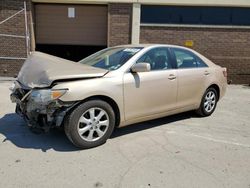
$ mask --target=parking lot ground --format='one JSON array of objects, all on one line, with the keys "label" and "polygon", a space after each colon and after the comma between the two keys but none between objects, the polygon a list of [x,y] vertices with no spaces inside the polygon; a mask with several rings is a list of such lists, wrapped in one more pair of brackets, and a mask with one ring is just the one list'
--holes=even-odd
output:
[{"label": "parking lot ground", "polygon": [[12,187],[78,187],[89,188],[93,187],[120,188],[151,188],[206,187],[210,188],[225,187],[250,188],[250,87],[238,85],[229,86],[225,97],[220,101],[214,114],[210,117],[200,118],[190,112],[129,126],[116,130],[112,137],[103,146],[87,150],[79,150],[70,143],[63,132],[54,130],[49,133],[37,135],[30,132],[21,118],[14,113],[14,106],[9,99],[9,87],[12,82],[0,82],[0,186],[5,188]]}]

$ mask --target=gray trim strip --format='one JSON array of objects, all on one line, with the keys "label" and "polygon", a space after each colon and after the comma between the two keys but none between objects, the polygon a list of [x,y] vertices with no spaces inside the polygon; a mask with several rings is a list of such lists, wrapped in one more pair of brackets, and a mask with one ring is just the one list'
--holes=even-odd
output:
[{"label": "gray trim strip", "polygon": [[26,36],[17,35],[5,34],[0,34],[1,37],[7,37],[20,38],[24,38],[25,40]]},{"label": "gray trim strip", "polygon": [[17,60],[26,60],[26,58],[20,57],[0,57],[0,59],[4,59]]},{"label": "gray trim strip", "polygon": [[152,23],[154,24],[141,23],[140,26],[158,27],[175,27],[192,28],[216,28],[221,29],[219,28],[224,29],[250,29],[250,26],[238,26],[234,25],[236,26],[226,25],[201,25],[185,24],[156,24]]}]

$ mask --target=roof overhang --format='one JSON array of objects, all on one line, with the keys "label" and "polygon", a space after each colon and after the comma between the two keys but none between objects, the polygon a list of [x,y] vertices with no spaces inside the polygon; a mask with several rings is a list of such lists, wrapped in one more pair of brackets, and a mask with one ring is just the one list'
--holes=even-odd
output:
[{"label": "roof overhang", "polygon": [[60,3],[79,4],[99,4],[118,3],[135,3],[146,4],[165,5],[177,5],[196,6],[223,6],[242,7],[250,7],[250,0],[208,0],[210,1],[204,0],[32,0],[32,2],[41,3]]}]

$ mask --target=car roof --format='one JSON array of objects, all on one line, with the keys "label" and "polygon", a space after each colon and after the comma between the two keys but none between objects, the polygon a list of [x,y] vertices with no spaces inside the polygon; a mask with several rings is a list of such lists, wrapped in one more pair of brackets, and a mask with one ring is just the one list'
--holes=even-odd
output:
[{"label": "car roof", "polygon": [[124,45],[116,46],[116,47],[133,48],[143,48],[164,47],[176,48],[183,49],[187,50],[192,52],[198,56],[203,60],[210,66],[215,66],[215,64],[211,61],[201,54],[190,48],[189,48],[182,46],[166,44],[127,44],[129,45]]}]

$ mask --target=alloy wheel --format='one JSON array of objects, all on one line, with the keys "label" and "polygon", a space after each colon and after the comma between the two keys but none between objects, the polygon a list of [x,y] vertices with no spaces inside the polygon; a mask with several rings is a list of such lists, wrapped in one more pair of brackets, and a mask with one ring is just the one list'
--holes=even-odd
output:
[{"label": "alloy wheel", "polygon": [[205,111],[208,113],[210,113],[215,108],[216,102],[216,95],[213,91],[209,91],[209,93],[208,91],[205,97],[204,106]]},{"label": "alloy wheel", "polygon": [[83,113],[78,122],[78,133],[83,140],[90,142],[96,141],[103,137],[103,136],[106,132],[108,130],[109,122],[109,117],[106,111],[100,108],[91,108],[89,109]]}]

